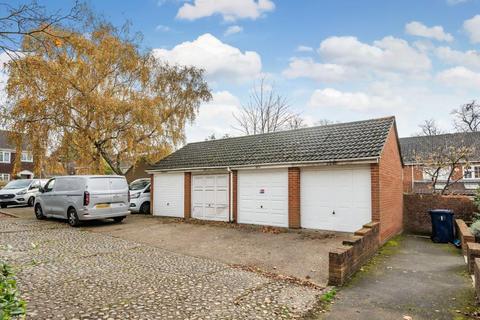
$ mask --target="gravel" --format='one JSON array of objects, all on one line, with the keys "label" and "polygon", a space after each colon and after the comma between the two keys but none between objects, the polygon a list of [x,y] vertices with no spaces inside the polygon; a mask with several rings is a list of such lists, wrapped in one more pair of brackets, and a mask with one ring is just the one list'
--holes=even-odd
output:
[{"label": "gravel", "polygon": [[198,258],[100,234],[67,227],[64,223],[53,221],[41,221],[7,218],[1,218],[0,223],[0,259],[14,265],[17,275],[19,288],[27,304],[28,317],[43,319],[284,319],[297,318],[313,307],[322,291],[279,280],[272,279],[250,272],[232,268],[225,264],[207,259]]}]

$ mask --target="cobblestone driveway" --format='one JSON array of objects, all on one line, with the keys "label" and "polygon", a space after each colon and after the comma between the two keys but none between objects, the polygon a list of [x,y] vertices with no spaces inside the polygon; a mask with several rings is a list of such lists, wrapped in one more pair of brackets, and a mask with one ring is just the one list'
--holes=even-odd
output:
[{"label": "cobblestone driveway", "polygon": [[5,260],[16,267],[19,287],[28,306],[29,319],[273,319],[299,317],[311,308],[320,294],[318,290],[264,277],[253,273],[231,268],[225,264],[180,254],[121,239],[68,227],[63,222],[29,220],[10,218],[0,218],[0,259]]}]

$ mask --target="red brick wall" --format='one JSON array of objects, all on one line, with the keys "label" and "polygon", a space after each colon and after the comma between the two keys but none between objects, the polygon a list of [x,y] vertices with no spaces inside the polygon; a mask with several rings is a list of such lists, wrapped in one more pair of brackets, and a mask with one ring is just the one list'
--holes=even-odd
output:
[{"label": "red brick wall", "polygon": [[413,166],[407,165],[403,167],[403,191],[407,193],[411,193],[413,190]]},{"label": "red brick wall", "polygon": [[379,222],[380,222],[380,194],[379,171],[379,165],[377,164],[371,164],[371,190],[372,212],[372,221]]},{"label": "red brick wall", "polygon": [[288,222],[289,228],[300,228],[300,168],[296,167],[288,168]]},{"label": "red brick wall", "polygon": [[471,199],[466,196],[445,196],[430,194],[423,195],[419,194],[406,194],[404,197],[404,229],[406,232],[418,234],[431,234],[431,219],[428,211],[432,209],[448,209],[454,211],[454,219],[461,219],[467,222],[471,222],[473,213],[477,211],[477,209]]},{"label": "red brick wall", "polygon": [[329,253],[329,285],[342,285],[365,263],[375,254],[379,247],[380,224],[377,222],[372,222],[356,232],[352,240],[344,241],[342,247],[335,249]]},{"label": "red brick wall", "polygon": [[187,218],[191,218],[191,184],[192,176],[191,172],[185,172],[184,175],[184,218],[189,219]]},{"label": "red brick wall", "polygon": [[232,173],[232,198],[233,196],[232,203],[232,209],[233,221],[231,222],[237,222],[237,208],[238,198],[237,187],[238,175],[238,171],[236,170],[232,170],[231,175]]},{"label": "red brick wall", "polygon": [[[378,190],[379,194],[378,201],[378,206],[379,220],[375,220],[378,216],[373,214],[374,221],[380,221],[380,239],[382,243],[397,234],[401,233],[403,226],[403,170],[396,133],[396,130],[392,127],[387,138],[378,166]],[[377,199],[372,193],[372,201]],[[373,176],[374,172],[376,169],[371,171]]]},{"label": "red brick wall", "polygon": [[462,252],[465,257],[467,254],[467,243],[474,242],[475,242],[475,238],[473,234],[467,225],[463,220],[459,219],[455,219],[456,233],[456,237],[460,239],[461,243]]},{"label": "red brick wall", "polygon": [[[10,163],[0,163],[0,173],[3,173],[10,174],[10,179],[13,179],[12,173],[16,156],[16,153],[12,152],[11,155]],[[19,172],[23,170],[27,170],[33,172],[34,164],[33,162],[21,162],[20,164],[20,168]]]}]

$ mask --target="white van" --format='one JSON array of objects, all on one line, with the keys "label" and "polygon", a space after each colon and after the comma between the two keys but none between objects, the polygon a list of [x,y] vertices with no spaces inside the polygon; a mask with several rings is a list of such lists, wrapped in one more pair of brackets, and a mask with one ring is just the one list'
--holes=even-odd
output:
[{"label": "white van", "polygon": [[35,201],[35,214],[38,219],[42,219],[50,217],[62,218],[67,219],[69,224],[74,227],[79,225],[80,221],[89,220],[113,218],[114,222],[121,222],[129,213],[128,209],[129,205],[129,191],[126,179],[122,176],[99,176],[92,175],[88,176],[61,176],[50,179],[41,190]]},{"label": "white van", "polygon": [[129,187],[130,191],[130,212],[136,212],[144,214],[150,214],[150,178],[141,178],[143,179],[138,179],[131,182]]}]

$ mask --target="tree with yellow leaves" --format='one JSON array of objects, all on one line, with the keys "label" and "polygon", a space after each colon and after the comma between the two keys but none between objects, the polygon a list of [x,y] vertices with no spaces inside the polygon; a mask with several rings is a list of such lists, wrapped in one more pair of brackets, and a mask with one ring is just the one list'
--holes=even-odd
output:
[{"label": "tree with yellow leaves", "polygon": [[[184,129],[186,122],[194,120],[200,104],[211,99],[211,94],[203,76],[203,71],[194,67],[169,65],[157,60],[150,52],[142,53],[137,43],[123,36],[124,32],[102,23],[89,32],[75,32],[65,30],[67,40],[59,41],[62,37],[49,37],[48,33],[44,34],[43,47],[33,46],[27,37],[22,45],[26,52],[32,52],[10,63],[8,67],[9,76],[7,91],[10,102],[3,112],[12,131],[24,134],[28,139],[37,162],[35,170],[36,175],[41,170],[46,155],[54,154],[59,159],[69,159],[89,168],[92,173],[102,173],[106,162],[116,174],[121,174],[120,163],[135,163],[140,157],[154,160],[167,154],[177,145],[185,140]],[[17,145],[21,144],[22,137],[18,134]],[[56,36],[63,31],[55,30]]]}]

